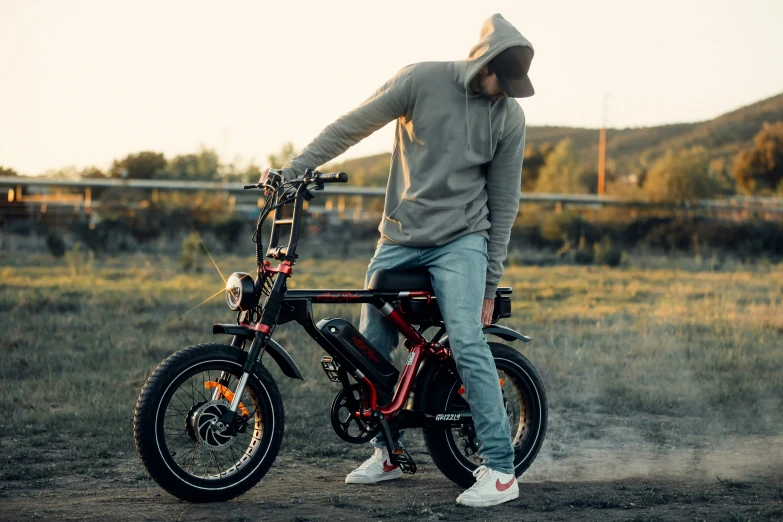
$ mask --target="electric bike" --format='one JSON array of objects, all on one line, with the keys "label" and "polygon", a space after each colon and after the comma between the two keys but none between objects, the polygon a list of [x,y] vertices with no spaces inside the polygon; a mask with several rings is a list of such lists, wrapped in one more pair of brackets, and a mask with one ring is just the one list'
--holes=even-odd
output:
[{"label": "electric bike", "polygon": [[[246,185],[244,189],[263,189],[267,196],[253,235],[257,265],[256,277],[236,271],[226,282],[226,298],[229,308],[237,313],[236,324],[213,324],[213,334],[227,336],[227,344],[213,343],[194,345],[172,354],[152,372],[140,393],[134,416],[134,436],[138,455],[152,478],[167,492],[189,502],[223,501],[241,495],[264,478],[279,452],[284,431],[284,410],[281,395],[265,365],[273,361],[288,378],[305,380],[295,361],[273,337],[276,326],[296,321],[326,353],[320,362],[328,379],[341,385],[331,405],[331,423],[339,438],[350,443],[366,443],[379,433],[385,438],[391,464],[412,475],[418,468],[409,451],[392,446],[393,429],[422,428],[426,447],[436,467],[451,480],[467,488],[475,482],[472,473],[481,463],[469,402],[452,357],[448,335],[427,270],[406,271],[376,270],[366,289],[287,289],[287,282],[294,274],[304,204],[328,183],[348,182],[346,173],[325,174],[310,170],[294,180],[286,180],[280,171],[270,170],[257,185]],[[520,476],[533,462],[545,437],[548,416],[546,393],[541,378],[531,363],[508,342],[530,342],[530,338],[496,322],[511,315],[511,287],[497,288],[492,324],[483,330],[494,358],[510,425],[516,476]],[[348,320],[337,318],[313,319],[312,303],[370,303],[400,330],[409,354],[402,373],[374,347]],[[272,214],[271,240],[266,256],[279,262],[275,267],[263,256],[262,224]],[[287,244],[280,243],[282,228],[289,227]],[[293,210],[291,217],[283,218],[285,209]]]}]

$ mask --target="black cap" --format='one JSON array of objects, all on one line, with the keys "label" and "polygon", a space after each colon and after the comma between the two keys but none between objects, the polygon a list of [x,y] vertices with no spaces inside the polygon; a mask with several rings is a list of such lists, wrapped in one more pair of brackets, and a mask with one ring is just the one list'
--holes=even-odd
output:
[{"label": "black cap", "polygon": [[529,70],[533,56],[533,50],[526,46],[515,46],[506,49],[493,58],[488,64],[488,69],[490,73],[495,73],[500,84],[507,96],[511,97],[520,98],[532,96],[535,92],[528,75]]}]

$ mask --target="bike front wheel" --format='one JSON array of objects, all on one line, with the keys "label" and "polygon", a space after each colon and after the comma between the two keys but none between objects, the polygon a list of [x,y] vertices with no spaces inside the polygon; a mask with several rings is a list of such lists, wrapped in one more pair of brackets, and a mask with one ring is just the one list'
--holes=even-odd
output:
[{"label": "bike front wheel", "polygon": [[241,397],[237,413],[243,419],[240,428],[234,435],[216,428],[216,422],[227,410],[242,374],[247,354],[237,348],[220,344],[203,344],[184,349],[167,358],[151,375],[143,387],[137,403],[134,419],[134,436],[139,457],[152,478],[165,490],[178,498],[192,502],[224,501],[240,495],[258,483],[274,462],[282,441],[284,422],[283,404],[275,382],[264,366],[257,365]]}]

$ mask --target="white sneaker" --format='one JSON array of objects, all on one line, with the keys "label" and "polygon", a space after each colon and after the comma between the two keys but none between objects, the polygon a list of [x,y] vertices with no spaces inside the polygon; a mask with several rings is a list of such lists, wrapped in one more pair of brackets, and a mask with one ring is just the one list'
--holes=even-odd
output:
[{"label": "white sneaker", "polygon": [[519,488],[515,474],[503,473],[493,470],[482,465],[477,468],[473,473],[476,478],[476,483],[457,497],[456,503],[473,507],[483,507],[495,505],[510,501],[519,497]]},{"label": "white sneaker", "polygon": [[382,481],[396,479],[400,478],[403,473],[399,466],[390,463],[388,452],[386,448],[375,448],[375,454],[345,477],[345,484],[374,484]]}]

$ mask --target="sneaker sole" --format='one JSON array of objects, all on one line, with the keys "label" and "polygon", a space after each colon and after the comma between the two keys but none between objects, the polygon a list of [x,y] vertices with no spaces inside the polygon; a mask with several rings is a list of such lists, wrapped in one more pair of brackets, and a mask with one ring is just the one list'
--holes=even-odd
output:
[{"label": "sneaker sole", "polygon": [[346,477],[345,482],[347,484],[357,484],[370,485],[375,484],[379,482],[391,480],[401,478],[403,474],[400,472],[399,474],[391,472],[388,474],[380,477],[376,479],[372,479],[368,477],[358,477],[352,478],[348,476]]},{"label": "sneaker sole", "polygon": [[487,507],[497,505],[517,499],[519,496],[519,489],[509,494],[489,499],[457,499],[457,504],[473,507]]}]

